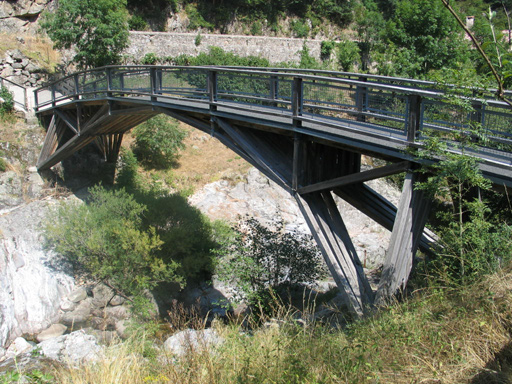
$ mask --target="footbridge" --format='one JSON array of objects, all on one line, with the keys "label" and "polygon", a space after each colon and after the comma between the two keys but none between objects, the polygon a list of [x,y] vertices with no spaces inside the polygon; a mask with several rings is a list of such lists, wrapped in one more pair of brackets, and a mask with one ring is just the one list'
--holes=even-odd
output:
[{"label": "footbridge", "polygon": [[[500,187],[512,187],[512,110],[504,103],[493,98],[491,93],[475,90],[472,97],[452,96],[453,88],[441,90],[432,82],[335,72],[258,68],[147,66],[109,66],[70,75],[34,91],[36,114],[48,131],[37,165],[39,170],[47,170],[90,143],[95,144],[108,162],[116,162],[124,133],[153,116],[163,113],[212,135],[294,196],[321,250],[335,281],[345,294],[348,307],[359,316],[375,303],[388,297],[405,287],[417,248],[429,251],[435,236],[424,229],[431,203],[414,185],[422,176],[415,171],[423,162],[413,157],[408,149],[421,148],[427,129],[447,142],[449,151],[456,152],[461,150],[450,138],[453,132],[468,136],[471,122],[480,125],[484,134],[473,138],[474,145],[465,152],[478,159],[478,165],[484,176]],[[379,288],[372,290],[332,195],[337,195],[392,232]],[[400,201],[397,208],[364,182],[402,172],[406,174]],[[386,165],[366,170],[361,168],[361,155],[384,159]],[[471,112],[460,106],[469,103],[473,108]]]}]

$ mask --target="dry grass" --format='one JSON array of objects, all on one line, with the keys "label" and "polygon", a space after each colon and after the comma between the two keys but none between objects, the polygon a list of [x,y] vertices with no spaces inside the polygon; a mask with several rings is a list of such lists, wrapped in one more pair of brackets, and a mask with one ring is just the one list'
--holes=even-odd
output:
[{"label": "dry grass", "polygon": [[[46,71],[50,73],[55,72],[57,66],[61,61],[61,56],[59,52],[53,49],[53,45],[51,41],[40,36],[24,35],[22,36],[4,33],[0,33],[0,55],[4,55],[7,50],[19,49],[25,56],[33,60]],[[22,43],[16,38],[22,38],[25,43]]]},{"label": "dry grass", "polygon": [[475,384],[512,382],[512,342],[510,334],[512,315],[512,275],[510,271],[492,277],[470,288],[458,291],[432,288],[416,294],[407,302],[394,305],[365,321],[358,322],[343,330],[334,330],[314,322],[305,324],[295,321],[296,313],[282,306],[272,320],[248,333],[237,324],[216,326],[224,341],[220,346],[197,348],[179,359],[161,355],[153,359],[141,359],[139,349],[132,343],[127,343],[112,348],[106,359],[96,366],[83,366],[77,369],[61,369],[54,372],[60,383],[284,383],[469,383]]}]

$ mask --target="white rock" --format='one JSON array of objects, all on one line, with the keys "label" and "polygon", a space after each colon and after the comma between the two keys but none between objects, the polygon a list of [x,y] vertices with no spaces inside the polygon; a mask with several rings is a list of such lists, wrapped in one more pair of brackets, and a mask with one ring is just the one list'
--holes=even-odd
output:
[{"label": "white rock", "polygon": [[6,352],[7,359],[8,358],[13,357],[18,355],[22,353],[32,351],[33,347],[30,343],[23,338],[21,337],[17,337],[11,344],[8,348]]},{"label": "white rock", "polygon": [[10,341],[23,334],[37,334],[59,320],[61,300],[70,292],[74,284],[73,278],[64,272],[66,265],[56,261],[55,256],[50,252],[43,249],[43,240],[41,236],[41,220],[48,215],[48,202],[42,201],[34,201],[0,216],[0,273],[0,347],[4,346]]},{"label": "white rock", "polygon": [[54,324],[50,326],[50,327],[38,334],[37,338],[38,342],[42,342],[50,339],[58,337],[62,335],[66,332],[67,328],[65,325],[61,324]]},{"label": "white rock", "polygon": [[60,307],[62,311],[67,312],[74,310],[74,309],[76,306],[76,304],[71,301],[64,299],[61,303]]},{"label": "white rock", "polygon": [[179,356],[183,355],[190,351],[209,348],[221,344],[223,340],[214,329],[210,328],[209,329],[199,330],[187,329],[177,333],[167,339],[164,344],[164,349]]},{"label": "white rock", "polygon": [[74,303],[77,303],[87,298],[87,292],[85,288],[83,287],[79,287],[70,293],[67,297],[68,300]]},{"label": "white rock", "polygon": [[66,363],[76,364],[82,362],[90,362],[99,360],[102,356],[103,347],[99,346],[95,337],[91,335],[86,334],[82,329],[53,339],[42,342],[38,345],[41,349],[43,355],[51,359]]}]

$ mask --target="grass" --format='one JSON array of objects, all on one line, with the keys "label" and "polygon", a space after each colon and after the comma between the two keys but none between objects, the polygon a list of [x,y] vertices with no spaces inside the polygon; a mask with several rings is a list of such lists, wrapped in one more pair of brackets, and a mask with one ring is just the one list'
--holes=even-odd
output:
[{"label": "grass", "polygon": [[[35,62],[45,71],[49,73],[54,73],[59,63],[61,63],[61,57],[60,53],[53,49],[53,45],[51,41],[43,37],[27,35],[20,36],[4,33],[0,33],[0,55],[5,55],[6,51],[11,50],[18,49],[27,57]],[[23,38],[24,43],[22,44],[17,40],[17,36]]]},{"label": "grass", "polygon": [[436,287],[431,287],[415,293],[405,302],[392,305],[366,320],[353,323],[345,328],[336,329],[314,321],[298,322],[296,310],[278,305],[275,313],[248,328],[240,326],[240,321],[227,324],[214,323],[217,331],[224,340],[219,346],[194,349],[179,359],[161,352],[150,358],[142,358],[143,344],[140,338],[123,342],[108,348],[105,359],[95,365],[83,365],[75,368],[63,366],[53,368],[53,373],[58,383],[209,383],[449,383],[508,383],[512,378],[512,342],[510,332],[512,317],[512,271],[508,269],[471,286],[456,290]]}]

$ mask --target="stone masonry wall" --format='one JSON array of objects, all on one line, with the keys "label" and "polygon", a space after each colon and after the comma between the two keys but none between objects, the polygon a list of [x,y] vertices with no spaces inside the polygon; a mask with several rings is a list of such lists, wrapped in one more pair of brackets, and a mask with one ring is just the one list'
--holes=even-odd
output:
[{"label": "stone masonry wall", "polygon": [[[202,52],[208,52],[211,46],[219,47],[226,51],[242,56],[257,56],[265,58],[274,64],[280,62],[299,62],[301,52],[304,43],[304,39],[255,36],[211,34],[201,34],[201,42],[197,47],[195,41],[197,33],[150,32],[130,32],[130,46],[126,49],[125,53],[130,59],[139,60],[147,53],[153,53],[159,57],[173,57],[183,54],[195,56]],[[306,44],[312,57],[319,59],[320,55],[320,48],[322,40],[307,40]]]}]

